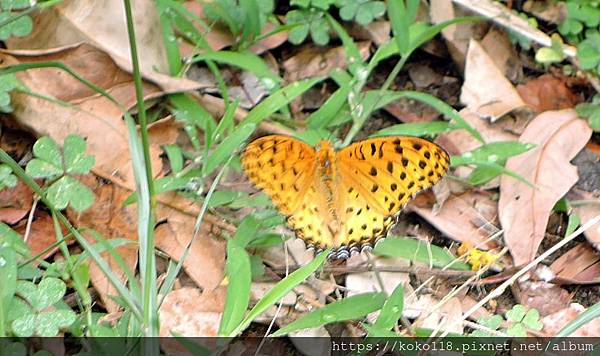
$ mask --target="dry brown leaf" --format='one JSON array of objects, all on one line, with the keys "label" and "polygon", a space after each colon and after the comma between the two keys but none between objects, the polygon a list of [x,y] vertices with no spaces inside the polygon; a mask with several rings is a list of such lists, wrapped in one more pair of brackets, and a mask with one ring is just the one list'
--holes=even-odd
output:
[{"label": "dry brown leaf", "polygon": [[558,77],[548,74],[544,75],[517,86],[517,90],[520,96],[530,108],[539,113],[550,110],[559,110],[563,109],[574,108],[577,103],[582,99],[572,91],[567,82],[569,78],[563,77]]},{"label": "dry brown leaf", "polygon": [[[544,325],[543,331],[550,335],[554,335],[557,333],[568,323],[575,319],[580,314],[587,309],[576,303],[571,303],[568,307],[545,317],[541,320]],[[581,327],[571,334],[570,337],[597,337],[600,333],[600,317],[597,317]]]},{"label": "dry brown leaf", "polygon": [[33,204],[33,191],[19,179],[16,186],[12,188],[5,188],[0,191],[0,221],[10,224],[15,224],[26,216]]},{"label": "dry brown leaf", "polygon": [[[95,199],[91,208],[82,213],[78,213],[67,209],[67,215],[76,227],[94,229],[107,240],[115,238],[129,239],[135,243],[121,246],[115,248],[129,269],[135,271],[138,256],[137,233],[137,210],[135,205],[122,206],[125,200],[131,192],[114,184],[105,183],[91,175],[85,175],[79,179],[95,193]],[[90,267],[90,278],[106,309],[110,312],[116,312],[119,308],[118,304],[109,297],[118,295],[117,291],[97,265],[92,263]],[[125,274],[108,252],[102,252],[102,256],[107,262],[111,269],[122,281],[126,281]],[[91,234],[83,234],[91,243],[97,243]]]},{"label": "dry brown leaf", "polygon": [[408,204],[408,209],[417,213],[445,235],[459,242],[468,242],[480,249],[491,249],[497,246],[495,241],[483,242],[499,230],[496,227],[496,203],[492,201],[490,196],[482,193],[469,192],[458,196],[454,195],[445,201],[442,209],[435,215],[429,207],[420,207],[412,203]]},{"label": "dry brown leaf", "polygon": [[509,79],[513,82],[518,82],[523,76],[523,68],[522,61],[519,57],[514,45],[510,41],[507,33],[501,29],[493,26],[480,43],[486,52],[494,62],[497,68]]},{"label": "dry brown leaf", "polygon": [[465,70],[465,80],[463,84],[460,100],[463,103],[473,112],[485,117],[489,117],[492,122],[506,114],[518,108],[524,107],[526,105],[510,82],[505,77],[501,70],[498,69],[488,53],[482,47],[477,41],[471,39],[467,56]]},{"label": "dry brown leaf", "polygon": [[[327,75],[333,68],[347,68],[346,55],[343,46],[331,48],[322,48],[315,46],[306,47],[301,51],[288,59],[283,63],[283,67],[286,73],[284,77],[288,83],[311,77],[323,75]],[[356,43],[362,58],[367,59],[369,55],[370,42],[365,41]]]},{"label": "dry brown leaf", "polygon": [[[466,54],[468,50],[469,42],[473,37],[478,39],[482,37],[482,24],[478,24],[474,22],[467,22],[446,27],[441,33],[446,42],[446,46],[454,62],[461,71],[465,68],[465,62]],[[459,7],[454,7],[451,0],[431,0],[429,8],[429,13],[432,23],[437,24],[460,17],[470,15]]]},{"label": "dry brown leaf", "polygon": [[[57,239],[55,235],[54,223],[52,218],[48,213],[41,211],[37,211],[34,219],[31,224],[29,232],[26,237],[27,224],[25,221],[17,227],[14,230],[26,239],[26,242],[30,249],[31,256],[36,256],[40,254],[53,244],[57,242]],[[45,259],[53,254],[59,248],[57,246],[40,256],[41,259]],[[68,232],[63,228],[63,237]],[[73,239],[67,241],[67,243],[71,243]]]},{"label": "dry brown leaf", "polygon": [[[441,328],[441,330],[453,333],[463,334],[462,309],[461,300],[457,297],[452,297],[445,302],[442,306],[433,311],[428,310],[424,311],[418,319],[413,323],[414,327],[424,328],[434,330]],[[433,305],[429,305],[430,308]]]},{"label": "dry brown leaf", "polygon": [[[191,342],[197,342],[203,346],[211,348],[216,346],[216,341],[207,338],[217,336],[220,322],[225,303],[226,289],[222,288],[212,291],[202,291],[196,288],[186,287],[173,291],[166,295],[164,300],[160,308],[160,337],[166,337],[178,334],[184,337],[191,337],[195,339]],[[184,348],[182,344],[175,339],[167,338],[161,339],[161,345],[166,352],[172,354],[178,354],[186,353],[190,352]]]},{"label": "dry brown leaf", "polygon": [[600,255],[591,247],[585,243],[580,243],[565,253],[552,263],[550,267],[557,277],[552,282],[570,284],[594,284],[600,282]]},{"label": "dry brown leaf", "polygon": [[367,40],[373,42],[375,45],[380,46],[388,42],[390,38],[390,31],[391,27],[389,21],[377,20],[379,21],[374,21],[364,26],[359,24],[355,22],[352,22],[352,26],[349,30],[350,36],[356,40]]},{"label": "dry brown leaf", "polygon": [[[13,37],[7,41],[7,48],[14,50],[24,50],[31,55],[43,53],[50,49],[63,49],[67,47],[75,47],[83,43],[95,46],[110,56],[119,68],[131,72],[130,50],[123,2],[119,0],[79,0],[77,1],[64,1],[41,12],[33,14],[34,25],[32,33],[25,37]],[[183,78],[172,77],[164,74],[169,71],[161,32],[156,30],[160,27],[155,3],[142,0],[134,0],[133,5],[136,37],[139,57],[142,75],[147,80],[154,82],[166,92],[188,91],[208,86]]]},{"label": "dry brown leaf", "polygon": [[[600,214],[600,204],[595,203],[573,206],[574,212],[580,217],[582,225]],[[597,223],[583,232],[587,240],[591,243],[593,247],[600,251],[600,223]],[[592,193],[574,187],[568,195],[569,200],[594,200],[598,201],[599,197]]]},{"label": "dry brown leaf", "polygon": [[[225,241],[214,237],[220,234],[220,229],[205,219],[195,241],[192,245],[188,256],[183,265],[186,272],[200,288],[206,291],[214,290],[222,282],[224,275],[225,249]],[[160,203],[156,210],[157,220],[159,224],[155,230],[156,247],[167,253],[172,259],[179,260],[182,256],[186,247],[192,238],[196,217]]]},{"label": "dry brown leaf", "polygon": [[550,213],[556,202],[568,192],[578,179],[577,169],[568,162],[585,146],[592,133],[586,121],[580,119],[573,110],[548,111],[537,116],[527,127],[519,139],[519,142],[537,144],[535,148],[523,154],[508,159],[506,168],[518,174],[535,186],[535,188],[506,175],[501,176],[499,208],[500,221],[504,231],[504,239],[513,257],[515,266],[523,265],[535,258],[539,246],[544,236]]},{"label": "dry brown leaf", "polygon": [[537,309],[542,317],[556,312],[565,308],[569,305],[571,298],[569,292],[562,288],[554,284],[543,281],[526,281],[518,284],[518,286],[513,289],[516,293],[516,297],[519,303],[529,308]]},{"label": "dry brown leaf", "polygon": [[[96,163],[92,170],[96,174],[132,190],[136,189],[128,151],[127,129],[122,117],[123,113],[119,107],[106,98],[98,94],[58,69],[48,68],[21,72],[17,75],[24,85],[35,90],[38,94],[53,97],[72,105],[68,106],[17,92],[13,97],[14,117],[17,122],[38,136],[49,136],[61,145],[68,134],[78,134],[86,139],[88,154],[95,156]],[[107,91],[126,108],[135,104],[135,92],[132,77],[117,67],[108,55],[88,45],[81,45],[51,54],[31,56],[11,56],[5,53],[0,54],[3,64],[57,60],[63,62],[84,77]],[[150,148],[154,172],[161,172],[160,148],[152,144]],[[144,89],[147,96],[160,95],[160,91],[156,86],[145,84]]]}]

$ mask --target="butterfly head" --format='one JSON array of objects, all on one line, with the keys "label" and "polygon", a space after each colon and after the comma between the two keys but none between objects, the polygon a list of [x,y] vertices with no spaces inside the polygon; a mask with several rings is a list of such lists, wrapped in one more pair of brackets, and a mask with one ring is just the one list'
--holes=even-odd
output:
[{"label": "butterfly head", "polygon": [[321,140],[317,147],[318,157],[318,161],[320,165],[324,170],[329,171],[331,170],[332,163],[334,162],[335,157],[335,153],[332,146],[330,141],[326,140]]}]

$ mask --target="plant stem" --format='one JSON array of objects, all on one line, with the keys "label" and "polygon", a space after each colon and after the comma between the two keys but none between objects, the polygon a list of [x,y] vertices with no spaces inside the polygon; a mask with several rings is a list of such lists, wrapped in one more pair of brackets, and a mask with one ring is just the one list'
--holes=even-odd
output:
[{"label": "plant stem", "polygon": [[[155,245],[154,236],[154,209],[156,204],[150,153],[146,114],[144,104],[144,98],[141,73],[139,64],[131,4],[131,0],[124,0],[128,34],[136,96],[142,148],[145,172],[145,182],[141,176],[137,184],[137,190],[140,197],[144,188],[140,185],[146,185],[149,198],[147,207],[142,206],[144,199],[138,199],[139,224],[138,229],[140,248],[140,271],[142,279],[142,292],[143,332],[145,336],[155,337],[159,334],[158,312],[157,305],[156,268],[154,254]],[[145,221],[145,227],[141,224]],[[147,351],[153,351],[153,347]],[[129,140],[133,142],[138,140]]]}]

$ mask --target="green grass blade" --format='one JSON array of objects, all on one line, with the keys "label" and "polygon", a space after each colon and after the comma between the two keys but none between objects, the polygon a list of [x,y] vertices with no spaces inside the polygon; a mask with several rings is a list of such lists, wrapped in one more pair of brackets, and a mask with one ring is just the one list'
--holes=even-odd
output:
[{"label": "green grass blade", "polygon": [[441,268],[451,264],[450,269],[463,270],[472,270],[468,264],[459,261],[448,251],[442,248],[415,239],[395,237],[389,237],[377,244],[374,250],[375,254],[383,256],[404,258],[414,261],[430,264],[434,267]]},{"label": "green grass blade", "polygon": [[305,92],[316,84],[322,81],[325,77],[317,77],[299,81],[292,83],[287,86],[276,91],[270,95],[251,110],[246,117],[243,122],[248,123],[258,124],[288,104],[297,97]]},{"label": "green grass blade", "polygon": [[556,337],[566,337],[570,335],[578,329],[582,327],[589,322],[594,319],[600,316],[600,302],[595,304],[579,315],[560,330],[556,335]]},{"label": "green grass blade", "polygon": [[254,131],[257,126],[254,124],[251,123],[247,124],[243,124],[238,127],[218,145],[212,153],[207,156],[206,163],[203,167],[203,175],[205,176],[211,173],[220,165],[233,155],[234,151],[239,148]]},{"label": "green grass blade", "polygon": [[330,323],[361,318],[372,312],[379,310],[385,303],[385,293],[365,293],[344,298],[313,311],[287,325],[275,332],[272,336],[281,336],[293,331],[321,326]]},{"label": "green grass blade", "polygon": [[373,325],[373,327],[380,329],[388,330],[392,329],[400,318],[402,314],[404,305],[404,292],[402,284],[398,284],[383,306],[379,315],[376,321]]},{"label": "green grass blade", "polygon": [[387,127],[378,131],[369,137],[399,136],[405,135],[410,136],[416,136],[420,137],[425,136],[434,136],[451,130],[452,126],[449,122],[441,121],[432,121],[434,122],[420,123],[412,123],[400,124]]},{"label": "green grass blade", "polygon": [[264,296],[251,310],[238,326],[229,333],[224,336],[234,337],[243,331],[255,318],[277,302],[295,287],[304,281],[325,262],[330,250],[325,250],[318,255],[308,264],[293,272],[288,276],[279,282],[268,292]]},{"label": "green grass blade", "polygon": [[211,60],[216,62],[223,63],[240,68],[247,71],[251,72],[261,79],[267,78],[276,83],[280,83],[283,79],[274,73],[261,57],[249,52],[217,51],[195,55],[192,59],[192,62]]},{"label": "green grass blade", "polygon": [[225,302],[225,308],[222,315],[219,330],[219,335],[228,335],[241,323],[247,310],[250,298],[251,278],[251,269],[250,258],[243,245],[239,243],[236,239],[229,239],[227,246],[227,255],[226,274],[229,280],[229,284],[227,288],[227,294]]}]

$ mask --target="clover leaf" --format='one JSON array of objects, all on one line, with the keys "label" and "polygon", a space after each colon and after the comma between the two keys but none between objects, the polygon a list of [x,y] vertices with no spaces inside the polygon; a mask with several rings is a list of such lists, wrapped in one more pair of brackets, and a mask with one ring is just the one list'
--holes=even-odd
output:
[{"label": "clover leaf", "polygon": [[539,331],[543,328],[543,324],[540,320],[540,315],[538,310],[534,309],[530,309],[523,318],[522,320],[522,324],[526,326],[527,328]]},{"label": "clover leaf", "polygon": [[376,18],[381,16],[385,13],[386,9],[385,3],[383,1],[361,0],[340,0],[340,9],[339,13],[341,18],[346,21],[349,21],[353,19],[358,23],[362,25],[366,25],[372,22]]},{"label": "clover leaf", "polygon": [[293,5],[306,9],[312,8],[319,9],[324,11],[328,10],[331,4],[335,3],[335,0],[291,0],[289,5]]},{"label": "clover leaf", "polygon": [[323,12],[312,9],[307,10],[305,9],[293,10],[287,13],[286,18],[288,24],[294,24],[298,25],[289,32],[288,40],[294,44],[299,44],[303,42],[310,32],[312,40],[319,45],[325,45],[330,41],[329,32],[330,28]]},{"label": "clover leaf", "polygon": [[[12,36],[18,37],[22,37],[26,36],[30,34],[33,28],[33,23],[32,19],[28,16],[22,16],[13,21],[10,22],[1,27],[0,28],[0,40],[6,40]],[[16,14],[9,12],[0,12],[0,22],[4,22],[10,18],[16,16]]]},{"label": "clover leaf", "polygon": [[576,110],[579,116],[587,118],[591,128],[595,131],[600,131],[600,95],[595,95],[593,98],[591,103],[584,103],[577,105]]},{"label": "clover leaf", "polygon": [[4,75],[0,75],[0,111],[6,113],[12,112],[10,92],[19,87],[20,83],[14,74],[6,74]]},{"label": "clover leaf", "polygon": [[9,166],[4,164],[0,164],[0,190],[4,189],[6,187],[12,188],[16,186],[17,182],[17,177],[12,174],[12,170]]},{"label": "clover leaf", "polygon": [[89,173],[95,162],[94,157],[85,154],[86,142],[80,136],[70,135],[64,140],[63,151],[50,137],[42,137],[34,144],[33,153],[35,157],[27,164],[26,172],[34,178],[44,178],[51,183],[47,188],[47,197],[57,209],[65,209],[69,204],[75,211],[84,211],[92,205],[94,196],[91,190],[70,175],[84,174]]},{"label": "clover leaf", "polygon": [[586,39],[581,42],[577,48],[577,55],[579,59],[581,68],[584,69],[596,69],[596,71],[600,71],[600,33],[597,31],[586,31]]},{"label": "clover leaf", "polygon": [[42,279],[37,286],[33,283],[29,281],[19,281],[17,284],[16,294],[22,299],[15,299],[12,305],[13,309],[18,310],[18,315],[13,315],[11,327],[14,334],[21,337],[38,336],[56,336],[60,330],[66,328],[75,322],[77,316],[71,309],[47,310],[62,299],[66,291],[66,286],[64,282],[57,278],[50,277]]}]

